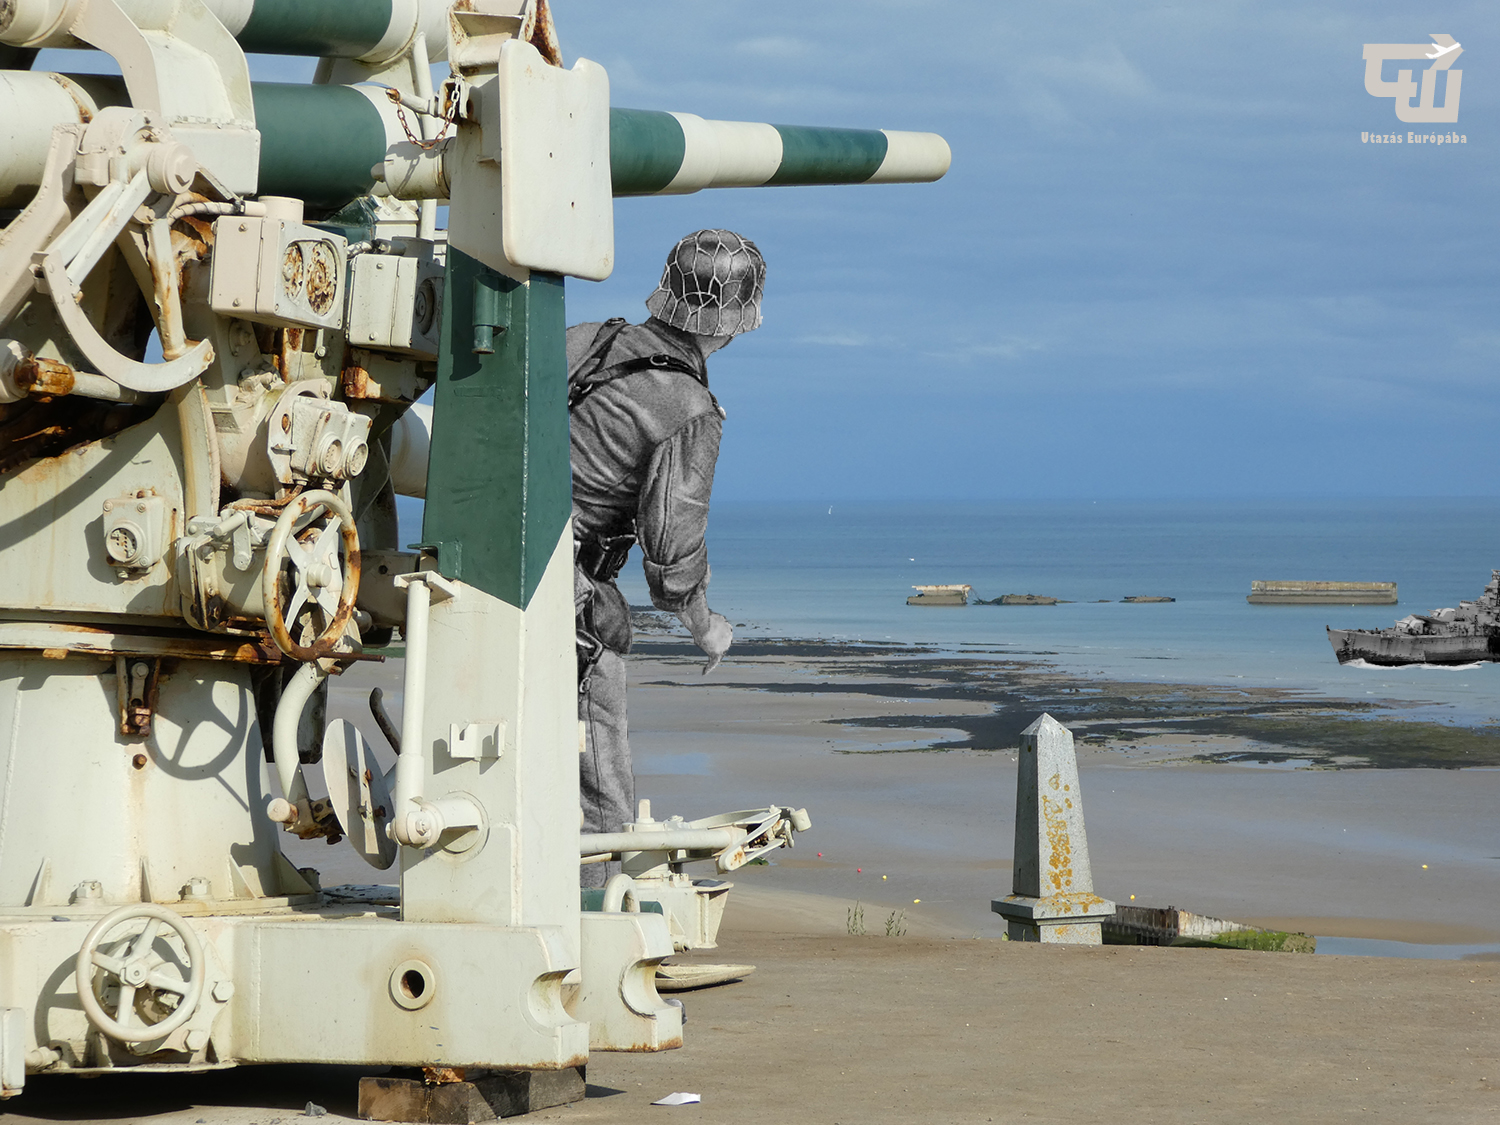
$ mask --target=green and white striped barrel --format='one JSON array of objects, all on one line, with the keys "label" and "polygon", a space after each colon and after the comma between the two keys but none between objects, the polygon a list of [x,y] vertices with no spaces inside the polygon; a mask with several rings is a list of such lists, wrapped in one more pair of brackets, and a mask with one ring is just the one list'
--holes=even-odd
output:
[{"label": "green and white striped barrel", "polygon": [[949,168],[952,153],[943,138],[932,133],[797,126],[706,119],[692,114],[616,108],[611,110],[610,135],[614,195],[681,194],[712,187],[928,182],[941,178]]},{"label": "green and white striped barrel", "polygon": [[[610,128],[612,186],[615,196],[684,193],[715,187],[923,182],[939,179],[947,170],[951,159],[948,144],[937,134],[706,120],[691,114],[612,108]],[[375,187],[371,168],[384,160],[388,147],[406,140],[395,109],[380,86],[256,83],[252,87],[257,127],[261,134],[259,193],[299,197],[315,210],[332,211]],[[0,206],[19,206],[39,182],[52,126],[82,121],[102,106],[128,103],[123,81],[114,76],[74,75],[61,85],[57,77],[38,72],[0,71],[0,139],[11,142],[0,177]]]},{"label": "green and white striped barrel", "polygon": [[[402,56],[418,33],[425,33],[430,59],[442,58],[447,44],[448,1],[440,0],[205,0],[205,5],[246,51],[272,54],[359,59],[379,64]],[[75,6],[66,0],[5,0],[0,3],[0,44],[23,47],[80,47],[67,31]],[[139,16],[147,27],[159,14],[150,0],[117,0],[128,16]]]},{"label": "green and white striped barrel", "polygon": [[448,0],[338,0],[334,3],[318,3],[313,0],[206,0],[244,50],[272,54],[350,58],[386,62],[404,53],[417,33],[425,33],[429,58],[436,62],[445,56],[447,38]]}]

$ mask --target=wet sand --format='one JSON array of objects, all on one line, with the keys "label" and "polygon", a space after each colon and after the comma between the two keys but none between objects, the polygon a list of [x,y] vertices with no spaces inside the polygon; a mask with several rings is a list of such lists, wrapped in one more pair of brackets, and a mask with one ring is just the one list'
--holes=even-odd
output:
[{"label": "wet sand", "polygon": [[[1014,735],[1045,709],[1075,729],[1096,889],[1104,896],[1334,936],[1454,945],[1500,943],[1500,823],[1500,768],[1452,768],[1442,744],[1428,755],[1444,768],[1367,768],[1354,734],[1379,731],[1378,746],[1400,741],[1399,761],[1421,760],[1428,725],[1384,719],[1379,702],[1306,700],[1287,692],[1095,683],[980,654],[960,659],[906,648],[760,641],[737,645],[721,668],[704,678],[696,649],[679,637],[643,637],[630,661],[632,741],[640,796],[652,799],[654,815],[698,816],[771,804],[806,806],[814,822],[796,849],[733,876],[738,886],[823,897],[822,915],[843,919],[854,902],[863,903],[867,929],[879,929],[895,913],[912,934],[996,937],[1004,930],[988,901],[1009,891],[1015,793]],[[353,719],[382,747],[364,701],[371,683],[384,683],[392,711],[399,710],[399,661],[354,670],[336,681],[331,714]],[[1248,725],[1290,716],[1313,734],[1276,743],[1198,729],[1226,706]],[[345,848],[299,846],[295,862],[320,867],[325,883],[383,880]]]},{"label": "wet sand", "polygon": [[[808,806],[815,826],[795,851],[776,858],[776,866],[737,873],[740,882],[866,902],[866,915],[904,911],[910,923],[981,936],[1002,932],[988,900],[1009,891],[1015,792],[1014,737],[1045,708],[1081,733],[1129,725],[1129,717],[1095,704],[1082,723],[1065,711],[1067,694],[1089,687],[1025,668],[1021,689],[1003,684],[987,695],[972,686],[996,675],[996,668],[971,666],[945,681],[946,658],[924,678],[933,688],[966,688],[968,694],[917,690],[925,681],[882,676],[880,658],[861,658],[852,676],[846,655],[743,655],[710,678],[699,676],[692,648],[658,641],[632,659],[632,726],[640,789],[658,811],[694,816],[738,805],[781,803]],[[1107,897],[1285,926],[1325,935],[1450,944],[1500,942],[1500,831],[1491,812],[1500,798],[1500,770],[1485,768],[1330,768],[1333,758],[1358,760],[1341,730],[1333,744],[1266,744],[1235,734],[1176,732],[1082,742],[1080,768],[1096,890]],[[1319,699],[1321,721],[1364,728],[1404,725],[1367,719],[1364,702],[1344,711]],[[951,747],[985,724],[1006,729],[1008,740],[993,748]],[[1206,712],[1221,691],[1178,688],[1175,695]],[[1268,712],[1290,701],[1268,692]],[[1110,687],[1129,707],[1129,684]],[[903,653],[891,659],[904,671],[913,662]]]}]

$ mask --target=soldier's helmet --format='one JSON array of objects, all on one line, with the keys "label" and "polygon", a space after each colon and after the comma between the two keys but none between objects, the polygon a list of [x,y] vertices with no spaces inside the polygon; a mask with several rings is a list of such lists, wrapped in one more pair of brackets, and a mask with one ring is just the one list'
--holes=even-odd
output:
[{"label": "soldier's helmet", "polygon": [[669,255],[659,286],[645,302],[654,317],[690,333],[714,336],[732,336],[755,329],[762,323],[760,310],[766,267],[763,257],[754,243],[729,230],[709,229],[694,232],[680,240]]}]

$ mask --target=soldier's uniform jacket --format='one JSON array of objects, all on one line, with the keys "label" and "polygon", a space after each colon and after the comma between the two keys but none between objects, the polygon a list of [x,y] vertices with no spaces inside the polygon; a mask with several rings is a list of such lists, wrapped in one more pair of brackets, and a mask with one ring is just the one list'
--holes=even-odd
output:
[{"label": "soldier's uniform jacket", "polygon": [[592,632],[612,651],[627,653],[631,640],[628,606],[613,580],[624,560],[620,537],[633,536],[643,550],[645,574],[654,606],[665,611],[678,612],[707,585],[709,571],[704,537],[724,415],[707,387],[706,365],[692,337],[659,321],[639,325],[583,323],[567,330],[567,354],[570,382],[576,608],[591,617]]}]

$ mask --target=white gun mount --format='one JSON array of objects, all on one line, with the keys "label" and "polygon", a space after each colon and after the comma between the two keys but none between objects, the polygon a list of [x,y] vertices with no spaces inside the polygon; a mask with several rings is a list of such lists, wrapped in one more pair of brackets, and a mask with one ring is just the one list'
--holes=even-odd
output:
[{"label": "white gun mount", "polygon": [[[642,903],[657,902],[668,922],[674,946],[679,951],[715,948],[730,883],[716,879],[693,879],[683,870],[686,863],[713,862],[718,873],[725,874],[761,860],[774,850],[795,847],[794,834],[811,828],[811,820],[806,810],[779,806],[734,812],[688,821],[677,815],[662,821],[652,819],[650,800],[641,799],[637,819],[616,833],[582,834],[579,847],[585,864],[620,859],[622,872],[610,878],[595,908],[608,912],[626,908],[627,897],[637,911]],[[585,905],[592,905],[589,894],[585,892]]]},{"label": "white gun mount", "polygon": [[[727,871],[791,840],[807,816],[782,807],[659,826],[645,815],[624,840],[580,840],[563,277],[604,278],[613,264],[612,196],[767,183],[853,183],[935,179],[947,168],[947,145],[928,134],[776,127],[610,107],[607,74],[587,59],[563,70],[544,0],[400,0],[4,0],[0,7],[0,401],[0,939],[8,950],[0,1008],[0,1098],[21,1092],[27,1075],[288,1061],[559,1070],[583,1065],[592,1049],[660,1050],[681,1044],[680,1012],[655,994],[654,967],[679,944],[711,945],[722,897],[681,870],[701,858]],[[408,646],[398,765],[388,782],[354,725],[322,721],[326,682],[388,641],[398,628]],[[373,869],[400,871],[393,900],[327,893],[282,853],[283,832],[347,842]],[[581,909],[577,858],[621,853],[639,901],[654,894],[666,913]],[[121,77],[33,72],[37,48],[82,46],[113,54]],[[320,57],[314,84],[251,83],[245,50]],[[421,546],[397,542],[396,492],[427,498]],[[320,756],[327,797],[312,792],[305,768]],[[434,90],[428,64],[446,59],[452,76]]]}]

